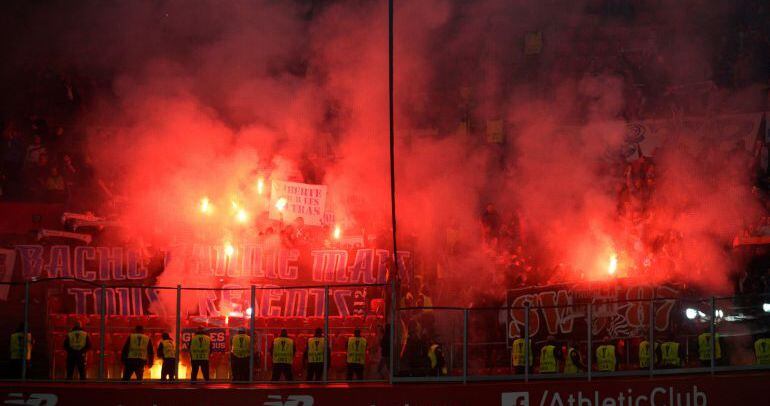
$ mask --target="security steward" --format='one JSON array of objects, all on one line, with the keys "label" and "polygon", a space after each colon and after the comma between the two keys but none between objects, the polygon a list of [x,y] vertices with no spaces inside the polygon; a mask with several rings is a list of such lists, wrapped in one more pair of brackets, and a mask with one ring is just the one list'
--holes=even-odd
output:
[{"label": "security steward", "polygon": [[364,367],[366,359],[366,352],[367,342],[361,335],[360,329],[356,328],[354,331],[354,336],[349,338],[347,345],[347,365],[346,380],[353,380],[355,375],[357,380],[363,380],[364,371]]},{"label": "security steward", "polygon": [[23,365],[26,363],[27,368],[27,372],[29,372],[31,365],[31,359],[33,343],[33,339],[31,333],[27,333],[26,351],[23,350],[24,346],[24,323],[20,323],[15,332],[10,336],[10,352],[11,374],[11,378],[22,378]]},{"label": "security steward", "polygon": [[596,351],[597,369],[600,372],[613,372],[617,370],[618,362],[616,347],[611,341],[607,340],[597,347]]},{"label": "security steward", "polygon": [[209,381],[209,359],[211,351],[211,339],[206,332],[203,327],[198,327],[192,337],[190,343],[191,371],[191,382],[196,382],[197,380],[198,371],[200,370],[205,381]]},{"label": "security steward", "polygon": [[761,365],[770,365],[770,338],[763,336],[755,340],[754,345],[756,361],[756,364]]},{"label": "security steward", "polygon": [[682,362],[684,359],[684,351],[680,343],[672,340],[670,336],[667,340],[662,343],[660,347],[661,357],[661,368],[678,368],[682,367]]},{"label": "security steward", "polygon": [[130,334],[123,347],[122,352],[122,359],[124,366],[123,380],[127,381],[131,379],[132,375],[136,375],[136,380],[142,380],[145,366],[152,366],[154,355],[152,349],[152,344],[150,338],[144,332],[143,326],[137,325],[135,328],[134,333]]},{"label": "security steward", "polygon": [[82,330],[80,323],[75,323],[72,329],[65,337],[63,345],[67,355],[66,362],[66,375],[68,380],[73,380],[76,369],[80,380],[86,380],[86,353],[91,347],[90,339],[87,333]]},{"label": "security steward", "polygon": [[308,381],[318,381],[322,379],[323,375],[324,361],[324,357],[327,356],[327,367],[328,365],[328,358],[327,354],[329,353],[326,341],[323,335],[323,330],[320,328],[316,328],[313,337],[309,338],[303,360],[307,362],[307,377]]},{"label": "security steward", "polygon": [[539,373],[558,373],[560,368],[560,364],[563,358],[562,353],[561,346],[555,342],[555,338],[552,336],[548,336],[545,344],[541,348],[539,362]]},{"label": "security steward", "polygon": [[174,343],[169,334],[164,332],[162,335],[162,339],[157,348],[157,356],[163,360],[161,370],[161,375],[160,380],[163,381],[169,380],[174,382],[177,378],[176,369],[177,365],[176,354],[176,349]]},{"label": "security steward", "polygon": [[271,349],[273,366],[272,375],[272,381],[278,381],[283,374],[288,382],[293,380],[292,365],[294,357],[294,341],[288,337],[287,329],[282,329],[279,337],[276,337],[273,341]]},{"label": "security steward", "polygon": [[[702,367],[711,367],[711,358],[712,354],[711,349],[711,338],[712,336],[710,332],[704,332],[698,336],[698,356]],[[722,354],[722,348],[720,336],[717,332],[714,336],[714,344],[715,348],[714,355],[716,365],[721,364]]]},{"label": "security steward", "polygon": [[529,367],[531,368],[533,364],[534,356],[532,349],[531,341],[520,337],[518,337],[513,341],[511,355],[512,353],[512,364],[514,368],[516,374],[523,374],[525,371],[525,345],[527,345],[529,349]]},{"label": "security steward", "polygon": [[653,349],[653,354],[650,353],[651,349],[650,342],[646,339],[639,342],[638,353],[638,358],[639,368],[643,370],[649,369],[650,365],[650,360],[651,354],[653,357],[653,366],[659,365],[660,361],[660,354],[661,350],[659,342],[654,342]]},{"label": "security steward", "polygon": [[582,361],[579,353],[577,349],[573,346],[568,346],[567,353],[565,359],[564,374],[576,374],[585,370],[585,366]]},{"label": "security steward", "polygon": [[231,363],[231,377],[233,381],[249,381],[250,352],[251,344],[251,337],[246,332],[245,328],[239,328],[237,332],[231,339],[231,355],[230,359]]}]

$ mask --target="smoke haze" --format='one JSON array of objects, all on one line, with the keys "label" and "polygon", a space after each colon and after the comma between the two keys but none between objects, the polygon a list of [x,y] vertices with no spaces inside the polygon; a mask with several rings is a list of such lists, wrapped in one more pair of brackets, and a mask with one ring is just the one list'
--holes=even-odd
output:
[{"label": "smoke haze", "polygon": [[[6,75],[44,63],[71,71],[91,72],[102,81],[93,85],[93,100],[78,124],[87,134],[89,153],[99,175],[115,180],[114,188],[127,198],[121,209],[132,236],[164,245],[212,230],[216,243],[235,237],[228,228],[199,223],[196,208],[203,195],[223,203],[234,199],[254,213],[264,210],[265,201],[250,199],[257,177],[327,184],[336,219],[348,229],[388,230],[390,204],[388,155],[387,4],[383,1],[278,2],[264,1],[225,1],[91,2],[75,8],[66,2],[54,2],[11,15],[4,31],[17,40],[5,45],[7,58],[23,63],[5,69]],[[550,274],[540,282],[603,278],[609,256],[619,251],[621,265],[644,259],[638,247],[649,236],[635,235],[617,215],[619,187],[625,175],[608,169],[626,159],[627,110],[634,91],[615,61],[597,58],[586,42],[600,48],[625,39],[660,44],[657,56],[629,54],[628,58],[645,60],[641,74],[667,84],[707,81],[733,2],[683,1],[646,11],[643,18],[618,17],[608,22],[594,11],[597,1],[396,1],[395,28],[396,157],[397,201],[400,236],[420,258],[419,270],[442,277],[460,294],[444,297],[445,304],[466,304],[468,292],[501,293],[506,287],[493,258],[486,254],[478,218],[488,203],[493,203],[504,219],[520,218],[523,240]],[[672,133],[654,157],[656,170],[652,228],[657,235],[676,230],[684,247],[682,264],[651,275],[652,282],[685,280],[715,291],[724,287],[733,268],[725,245],[760,209],[751,191],[750,157],[735,152],[733,139],[720,148],[684,128]],[[485,142],[483,129],[467,127],[470,121],[503,120],[507,139],[502,146]],[[526,33],[543,32],[543,53],[533,56],[521,52]],[[736,91],[721,89],[714,113],[750,97]],[[185,268],[173,263],[161,282],[177,284],[185,276]],[[454,250],[446,255],[448,229],[458,235]],[[591,69],[576,72],[572,66],[587,57]],[[650,36],[650,20],[664,27]]]}]

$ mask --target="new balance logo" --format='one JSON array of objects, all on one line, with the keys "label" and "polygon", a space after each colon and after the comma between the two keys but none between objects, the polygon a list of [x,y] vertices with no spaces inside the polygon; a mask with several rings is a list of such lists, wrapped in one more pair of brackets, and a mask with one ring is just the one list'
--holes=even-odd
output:
[{"label": "new balance logo", "polygon": [[501,396],[501,406],[529,406],[529,396],[528,392],[504,392]]},{"label": "new balance logo", "polygon": [[34,393],[29,395],[26,399],[23,393],[9,393],[6,400],[4,402],[5,405],[20,405],[43,406],[55,406],[58,402],[58,397],[53,394],[38,394]]},{"label": "new balance logo", "polygon": [[269,395],[268,400],[263,403],[263,406],[313,406],[314,400],[312,396],[306,395],[289,395],[284,402],[282,395]]}]

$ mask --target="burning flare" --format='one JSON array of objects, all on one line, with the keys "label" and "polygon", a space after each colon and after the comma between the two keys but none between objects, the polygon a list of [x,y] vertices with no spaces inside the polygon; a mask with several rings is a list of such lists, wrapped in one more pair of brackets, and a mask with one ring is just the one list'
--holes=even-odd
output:
[{"label": "burning flare", "polygon": [[199,210],[200,208],[201,213],[206,214],[204,215],[209,215],[213,212],[213,207],[208,197],[203,197],[200,201]]},{"label": "burning flare", "polygon": [[[161,376],[162,364],[162,359],[156,359],[150,369],[150,379],[160,380]],[[178,365],[178,369],[177,373],[178,379],[185,379],[187,376],[187,365],[180,362]]]},{"label": "burning flare", "polygon": [[258,178],[256,186],[257,188],[257,193],[258,195],[262,195],[264,191],[264,179],[260,177],[261,178]]},{"label": "burning flare", "polygon": [[228,241],[229,242],[225,242],[224,247],[224,253],[228,258],[233,256],[235,249],[233,245]]},{"label": "burning flare", "polygon": [[280,212],[283,212],[287,204],[287,199],[283,197],[282,197],[278,199],[277,200],[275,204],[276,209]]},{"label": "burning flare", "polygon": [[249,214],[243,209],[238,209],[235,216],[236,221],[240,223],[245,223],[247,222],[249,218]]},{"label": "burning flare", "polygon": [[607,272],[610,276],[615,274],[617,270],[618,260],[617,254],[613,253],[612,253],[610,257],[609,263],[608,265]]},{"label": "burning flare", "polygon": [[335,225],[335,227],[333,233],[333,238],[337,240],[339,240],[341,236],[341,229],[339,225]]}]

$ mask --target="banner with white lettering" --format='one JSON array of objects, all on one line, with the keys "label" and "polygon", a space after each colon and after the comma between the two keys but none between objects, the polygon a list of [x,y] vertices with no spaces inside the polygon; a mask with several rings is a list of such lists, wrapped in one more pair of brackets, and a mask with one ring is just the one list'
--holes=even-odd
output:
[{"label": "banner with white lettering", "polygon": [[649,300],[655,298],[654,324],[657,332],[668,331],[676,327],[674,317],[677,298],[681,296],[684,290],[681,286],[657,286],[595,282],[591,284],[566,284],[509,290],[507,294],[508,305],[512,307],[508,312],[508,334],[509,344],[515,338],[523,336],[527,318],[525,306],[530,305],[529,318],[529,333],[533,338],[544,340],[547,336],[566,337],[585,337],[586,331],[587,304],[592,304],[592,332],[594,337],[615,337],[642,334],[647,330],[650,322]]},{"label": "banner with white lettering", "polygon": [[[46,278],[75,278],[89,283],[64,281],[46,283],[64,296],[57,303],[59,313],[98,314],[102,284],[106,285],[105,294],[106,313],[128,316],[140,316],[174,311],[173,307],[167,308],[170,301],[162,299],[175,295],[175,291],[154,288],[164,271],[171,266],[184,275],[183,287],[196,289],[183,291],[188,314],[209,318],[247,317],[249,311],[254,311],[256,317],[323,317],[325,298],[323,285],[347,285],[329,288],[329,313],[330,317],[384,316],[384,291],[381,287],[349,286],[357,284],[385,284],[388,279],[388,270],[394,256],[386,249],[355,247],[339,247],[316,249],[310,247],[294,248],[267,246],[254,242],[235,246],[233,252],[226,255],[222,246],[194,245],[175,246],[169,251],[150,254],[124,247],[51,245],[19,245],[15,247],[22,281]],[[408,281],[413,270],[411,252],[400,250],[397,256],[402,280]],[[254,307],[250,299],[251,285],[256,287]]]},{"label": "banner with white lettering", "polygon": [[323,221],[326,208],[326,195],[327,189],[325,185],[315,185],[277,180],[273,180],[271,186],[269,218],[275,220],[281,220],[285,222],[291,222],[300,217],[302,218],[305,224],[318,226],[323,225]]}]

